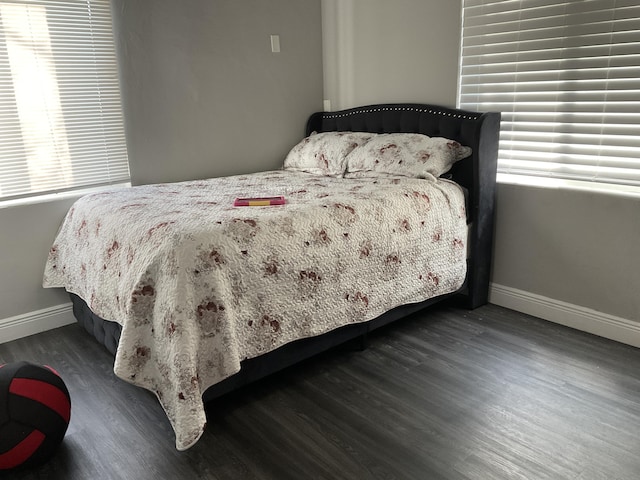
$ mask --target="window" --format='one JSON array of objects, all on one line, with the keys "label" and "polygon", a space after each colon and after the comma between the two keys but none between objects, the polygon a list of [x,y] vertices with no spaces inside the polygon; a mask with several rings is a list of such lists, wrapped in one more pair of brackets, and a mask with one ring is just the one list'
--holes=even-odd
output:
[{"label": "window", "polygon": [[473,110],[502,112],[499,158],[499,172],[521,175],[545,176],[573,180],[640,186],[640,2],[634,0],[463,0],[462,56],[459,101],[459,107]]},{"label": "window", "polygon": [[122,115],[109,0],[56,0],[0,1],[0,201],[41,194],[129,181],[129,173]]}]

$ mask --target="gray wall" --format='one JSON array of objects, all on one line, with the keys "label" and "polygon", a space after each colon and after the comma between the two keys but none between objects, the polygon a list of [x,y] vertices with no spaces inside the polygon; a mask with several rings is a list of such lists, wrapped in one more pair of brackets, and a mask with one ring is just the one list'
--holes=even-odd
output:
[{"label": "gray wall", "polygon": [[[260,171],[279,167],[289,148],[303,137],[306,118],[311,113],[322,108],[322,40],[320,0],[113,0],[118,22],[118,46],[122,68],[121,77],[132,180],[135,184],[174,181]],[[281,53],[271,53],[270,34],[280,35]]]},{"label": "gray wall", "polygon": [[42,288],[42,277],[46,258],[62,219],[71,205],[72,199],[52,202],[18,206],[0,209],[0,323],[7,318],[69,302],[68,298],[62,291]]},{"label": "gray wall", "polygon": [[498,284],[554,299],[625,319],[640,322],[640,255],[638,250],[640,242],[640,197],[621,196],[605,193],[499,184],[497,199],[497,225],[494,260],[493,281]]},{"label": "gray wall", "polygon": [[404,102],[434,103],[452,107],[456,106],[460,40],[461,16],[460,2],[447,0],[323,0],[324,69],[324,98],[330,100],[333,110],[375,103]]},{"label": "gray wall", "polygon": [[[114,20],[117,35],[130,163],[134,183],[162,182],[225,175],[278,168],[290,147],[303,136],[306,116],[322,107],[322,44],[320,0],[113,0]],[[2,320],[69,302],[62,290],[41,288],[43,268],[47,253],[71,200],[59,201],[0,209],[0,327]],[[271,53],[270,34],[280,34],[281,54]]]}]

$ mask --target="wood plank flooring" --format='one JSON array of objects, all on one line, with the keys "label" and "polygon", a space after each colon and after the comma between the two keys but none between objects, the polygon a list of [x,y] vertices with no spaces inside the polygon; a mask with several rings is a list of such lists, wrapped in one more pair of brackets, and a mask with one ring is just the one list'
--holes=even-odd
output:
[{"label": "wood plank flooring", "polygon": [[23,360],[50,364],[62,373],[72,396],[72,421],[61,449],[49,463],[32,471],[13,472],[9,478],[24,479],[405,479],[506,479],[637,480],[640,476],[640,350],[491,305],[469,312],[449,305],[429,309],[372,334],[368,349],[359,352],[356,345],[345,345],[210,404],[208,429],[202,439],[188,452],[175,451],[172,431],[155,397],[114,377],[111,356],[76,324],[0,346],[0,362]]}]

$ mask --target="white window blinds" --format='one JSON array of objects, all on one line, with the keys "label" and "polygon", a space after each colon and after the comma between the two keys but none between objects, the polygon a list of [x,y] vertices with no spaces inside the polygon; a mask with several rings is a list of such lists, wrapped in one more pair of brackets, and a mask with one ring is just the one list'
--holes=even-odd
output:
[{"label": "white window blinds", "polygon": [[498,172],[640,186],[640,0],[463,0],[462,56],[459,107],[473,110],[502,112]]},{"label": "white window blinds", "polygon": [[0,201],[43,193],[129,181],[129,175],[109,0],[30,0],[26,1],[0,1]]}]

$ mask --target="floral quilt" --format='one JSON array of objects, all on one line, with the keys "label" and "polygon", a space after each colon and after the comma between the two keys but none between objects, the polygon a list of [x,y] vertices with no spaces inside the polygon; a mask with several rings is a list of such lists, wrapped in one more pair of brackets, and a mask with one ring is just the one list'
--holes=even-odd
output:
[{"label": "floral quilt", "polygon": [[[201,437],[207,421],[201,394],[210,386],[239,371],[241,360],[255,357],[297,339],[318,335],[348,323],[367,321],[399,305],[416,302],[458,290],[465,279],[467,230],[463,191],[456,184],[443,180],[384,177],[350,179],[323,177],[301,172],[273,171],[249,175],[119,189],[84,196],[71,207],[49,253],[43,281],[45,287],[63,287],[83,298],[97,315],[123,325],[113,371],[118,377],[155,392],[175,431],[177,449],[186,450]],[[285,195],[284,206],[232,207],[235,197]]]}]

